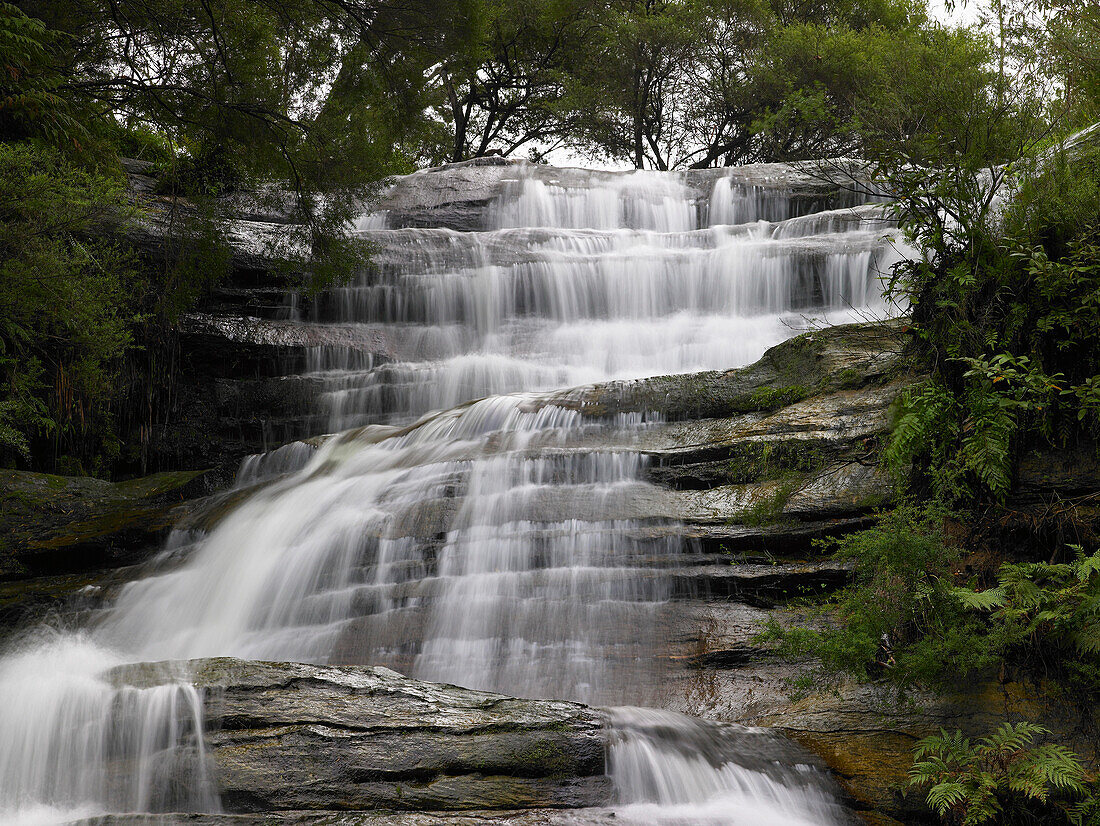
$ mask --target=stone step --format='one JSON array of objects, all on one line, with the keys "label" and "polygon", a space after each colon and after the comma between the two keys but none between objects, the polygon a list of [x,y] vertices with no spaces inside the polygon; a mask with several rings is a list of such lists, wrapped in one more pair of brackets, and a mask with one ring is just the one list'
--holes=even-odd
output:
[{"label": "stone step", "polygon": [[570,702],[520,699],[409,679],[385,668],[315,666],[293,663],[261,663],[222,658],[181,663],[151,663],[122,666],[108,673],[107,679],[119,686],[150,687],[182,676],[205,693],[204,718],[207,745],[224,808],[230,812],[265,812],[283,810],[427,810],[582,808],[610,803],[610,783],[604,772],[607,718],[603,712]]}]

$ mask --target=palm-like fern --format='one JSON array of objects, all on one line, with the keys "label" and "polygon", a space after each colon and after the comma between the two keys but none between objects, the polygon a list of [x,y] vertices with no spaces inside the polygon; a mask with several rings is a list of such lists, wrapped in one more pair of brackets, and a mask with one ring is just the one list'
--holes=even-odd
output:
[{"label": "palm-like fern", "polygon": [[1021,641],[1040,642],[1073,649],[1078,655],[1100,655],[1100,551],[1087,557],[1079,546],[1072,546],[1078,555],[1073,562],[1062,564],[1030,563],[1004,563],[998,572],[998,587],[978,592],[964,588],[954,589],[952,593],[964,606],[975,610],[991,612],[992,619],[1016,631]]},{"label": "palm-like fern", "polygon": [[1036,738],[1049,735],[1049,731],[1032,723],[1021,722],[1016,724],[1005,723],[991,734],[973,743],[959,732],[949,733],[944,730],[919,742],[914,752],[914,764],[910,770],[910,785],[927,789],[926,803],[947,823],[971,826],[1009,820],[1014,811],[1036,805],[1061,814],[1065,822],[1079,826],[1089,822],[1096,812],[1096,805],[1089,795],[1087,775],[1077,755],[1065,747],[1050,743],[1035,745]]}]

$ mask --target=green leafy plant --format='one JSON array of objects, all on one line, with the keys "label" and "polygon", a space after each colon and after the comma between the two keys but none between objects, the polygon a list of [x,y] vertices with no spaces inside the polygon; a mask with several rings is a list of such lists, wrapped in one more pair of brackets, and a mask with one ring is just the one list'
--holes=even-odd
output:
[{"label": "green leafy plant", "polygon": [[124,220],[129,211],[117,180],[75,167],[57,151],[20,144],[0,144],[0,451],[0,459],[47,460],[68,454],[83,458],[89,467],[97,467],[117,452],[114,395],[120,362],[134,344],[134,327],[147,284],[132,250],[95,236],[92,229]]},{"label": "green leafy plant", "polygon": [[[1095,323],[1100,301],[1100,149],[1082,149],[1071,160],[1055,151],[1046,160],[1018,160],[1015,173],[987,173],[983,188],[979,179],[935,187],[924,194],[909,194],[906,216],[912,231],[930,253],[926,259],[906,263],[896,271],[893,286],[912,306],[914,346],[932,376],[904,395],[885,459],[906,484],[950,507],[1003,500],[1011,490],[1022,445],[1036,439],[1062,446],[1100,435],[1100,331]],[[1009,196],[1000,217],[995,219],[993,194]],[[943,210],[956,220],[944,225]]]},{"label": "green leafy plant", "polygon": [[853,583],[833,596],[820,608],[823,628],[785,628],[772,621],[757,640],[777,644],[780,654],[817,657],[827,672],[852,675],[859,679],[886,678],[902,689],[913,685],[950,686],[977,673],[990,670],[998,661],[975,618],[962,608],[952,594],[952,574],[957,552],[946,545],[942,531],[943,514],[922,513],[916,508],[904,507],[885,514],[875,527],[823,543],[840,560],[853,564]]},{"label": "green leafy plant", "polygon": [[955,826],[979,826],[986,823],[1065,822],[1077,825],[1095,823],[1096,803],[1090,794],[1089,778],[1078,756],[1068,748],[1054,743],[1035,744],[1036,737],[1050,735],[1048,730],[1028,722],[1005,723],[994,732],[973,743],[958,731],[950,734],[944,730],[919,742],[914,751],[914,763],[909,772],[911,786],[927,789],[926,803],[946,823]]},{"label": "green leafy plant", "polygon": [[0,2],[0,139],[37,138],[68,148],[78,147],[89,138],[88,130],[75,115],[71,102],[58,90],[64,79],[51,68],[49,51],[57,39],[57,33],[49,31],[42,20],[29,16],[12,3]]},{"label": "green leafy plant", "polygon": [[965,588],[953,589],[953,595],[965,608],[987,614],[994,634],[999,638],[1007,656],[1025,665],[1031,663],[1040,675],[1058,677],[1087,698],[1100,687],[1100,552],[1087,556],[1079,546],[1071,546],[1077,556],[1072,562],[1055,564],[1038,562],[1006,563],[999,568],[997,587],[979,591]]}]

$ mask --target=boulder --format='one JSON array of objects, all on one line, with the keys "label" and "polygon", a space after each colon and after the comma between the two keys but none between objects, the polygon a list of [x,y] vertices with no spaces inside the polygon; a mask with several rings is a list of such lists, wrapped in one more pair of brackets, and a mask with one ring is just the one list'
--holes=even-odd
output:
[{"label": "boulder", "polygon": [[604,774],[605,714],[574,703],[520,699],[409,679],[382,667],[341,667],[212,659],[187,662],[126,665],[108,675],[119,686],[151,686],[182,674],[203,692],[207,744],[224,807],[231,812],[318,810],[514,810],[588,807],[607,803],[611,790]]}]

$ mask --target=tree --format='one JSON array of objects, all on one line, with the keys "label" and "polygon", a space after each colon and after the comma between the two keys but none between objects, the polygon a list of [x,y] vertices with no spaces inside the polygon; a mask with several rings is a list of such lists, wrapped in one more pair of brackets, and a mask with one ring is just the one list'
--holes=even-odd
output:
[{"label": "tree", "polygon": [[147,285],[131,249],[94,237],[91,231],[107,219],[122,220],[127,210],[118,181],[76,168],[56,150],[0,143],[0,430],[0,461],[69,456],[93,471],[104,471],[103,463],[118,455],[119,443],[115,434],[116,380],[123,357],[134,342],[133,328]]},{"label": "tree", "polygon": [[[0,453],[47,469],[67,455],[94,472],[107,472],[116,459],[125,421],[151,422],[158,397],[170,397],[172,321],[228,269],[228,257],[218,243],[233,208],[220,197],[235,190],[271,193],[298,218],[293,239],[283,247],[289,267],[308,272],[313,281],[349,275],[363,248],[347,238],[347,222],[372,184],[389,173],[410,170],[430,125],[425,113],[426,70],[452,48],[451,21],[462,8],[412,0],[232,0],[214,5],[201,0],[74,0],[64,3],[28,0],[20,8],[0,4],[0,85],[0,243],[3,247],[4,286],[0,293]],[[157,256],[140,255],[126,244],[93,240],[129,211],[116,152],[138,146],[152,149],[166,194],[175,196],[170,236]]]},{"label": "tree", "polygon": [[28,16],[11,3],[0,3],[0,139],[9,141],[37,137],[59,145],[77,145],[87,137],[87,130],[74,118],[66,99],[57,91],[63,80],[50,65],[50,52],[56,41],[56,33],[51,33],[42,21]]},{"label": "tree", "polygon": [[467,39],[432,71],[431,79],[438,87],[440,117],[449,132],[448,160],[459,161],[492,153],[506,156],[528,145],[537,154],[567,140],[573,123],[558,107],[564,94],[563,73],[568,62],[583,50],[592,25],[592,4],[584,0],[535,0],[521,4],[497,0],[484,0],[472,5],[467,20]]},{"label": "tree", "polygon": [[568,82],[568,95],[563,107],[575,117],[578,129],[577,141],[612,159],[629,161],[637,168],[648,166],[663,170],[681,165],[686,115],[690,102],[694,47],[703,28],[702,6],[694,0],[611,0],[599,15],[586,52],[571,63]]}]

